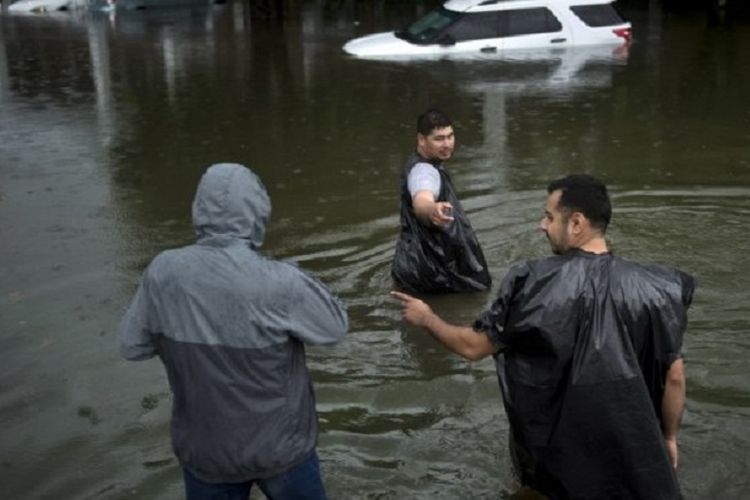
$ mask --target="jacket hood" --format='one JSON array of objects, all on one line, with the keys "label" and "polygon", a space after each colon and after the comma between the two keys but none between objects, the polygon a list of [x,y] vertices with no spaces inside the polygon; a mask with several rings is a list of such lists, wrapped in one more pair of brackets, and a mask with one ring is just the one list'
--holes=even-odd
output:
[{"label": "jacket hood", "polygon": [[192,207],[193,226],[199,239],[209,237],[223,236],[248,240],[251,247],[255,249],[262,245],[265,229],[271,210],[271,203],[265,188],[258,176],[245,166],[238,164],[222,163],[210,166],[203,175],[199,183]]}]

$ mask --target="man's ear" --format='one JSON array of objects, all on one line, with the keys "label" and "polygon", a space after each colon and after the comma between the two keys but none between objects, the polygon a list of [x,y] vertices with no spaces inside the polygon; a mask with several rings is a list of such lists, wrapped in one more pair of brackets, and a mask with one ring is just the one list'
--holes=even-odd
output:
[{"label": "man's ear", "polygon": [[578,235],[585,231],[588,226],[588,221],[584,215],[580,212],[574,212],[570,215],[569,222],[569,226],[571,231],[574,235]]}]

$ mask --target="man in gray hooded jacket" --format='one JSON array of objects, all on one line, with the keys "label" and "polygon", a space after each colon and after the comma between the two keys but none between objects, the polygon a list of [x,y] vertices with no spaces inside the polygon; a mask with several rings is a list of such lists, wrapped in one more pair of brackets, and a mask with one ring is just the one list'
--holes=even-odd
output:
[{"label": "man in gray hooded jacket", "polygon": [[151,262],[119,328],[120,351],[127,360],[144,360],[158,355],[164,363],[173,395],[171,430],[174,451],[183,468],[188,499],[225,498],[246,498],[255,483],[271,499],[306,498],[325,498],[316,450],[318,426],[313,389],[306,366],[304,344],[323,345],[336,343],[347,333],[348,321],[345,309],[326,287],[291,264],[267,259],[258,253],[270,212],[270,201],[262,182],[253,172],[239,164],[215,164],[207,170],[200,181],[192,208],[193,224],[198,238],[196,244],[162,252]]}]

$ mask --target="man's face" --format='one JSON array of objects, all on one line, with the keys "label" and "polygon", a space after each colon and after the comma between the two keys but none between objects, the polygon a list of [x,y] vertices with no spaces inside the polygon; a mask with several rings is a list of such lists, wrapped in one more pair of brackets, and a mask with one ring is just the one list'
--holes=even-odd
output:
[{"label": "man's face", "polygon": [[428,159],[442,162],[451,158],[455,147],[455,138],[453,128],[450,126],[446,127],[433,129],[428,136],[417,133],[418,145],[418,150],[421,155]]},{"label": "man's face", "polygon": [[559,189],[549,194],[547,198],[544,211],[544,215],[540,222],[539,227],[546,235],[550,244],[552,252],[559,255],[568,251],[571,247],[570,243],[572,236],[569,229],[569,222],[570,218],[569,214],[559,209],[559,201],[562,193]]}]

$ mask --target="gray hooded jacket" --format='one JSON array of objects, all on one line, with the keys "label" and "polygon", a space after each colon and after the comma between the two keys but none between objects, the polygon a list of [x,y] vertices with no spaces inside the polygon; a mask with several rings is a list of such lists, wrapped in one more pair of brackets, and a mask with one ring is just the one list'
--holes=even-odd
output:
[{"label": "gray hooded jacket", "polygon": [[146,269],[142,282],[121,323],[118,334],[123,357],[138,361],[158,355],[163,360],[174,397],[171,429],[174,451],[183,466],[205,482],[238,482],[273,476],[306,459],[316,444],[318,429],[313,390],[305,362],[304,344],[321,345],[338,342],[348,330],[348,319],[342,304],[320,283],[293,265],[265,258],[255,251],[261,246],[271,204],[262,182],[249,169],[237,164],[217,164],[209,168],[200,181],[193,205],[193,222],[198,238],[196,244],[160,253]]}]

